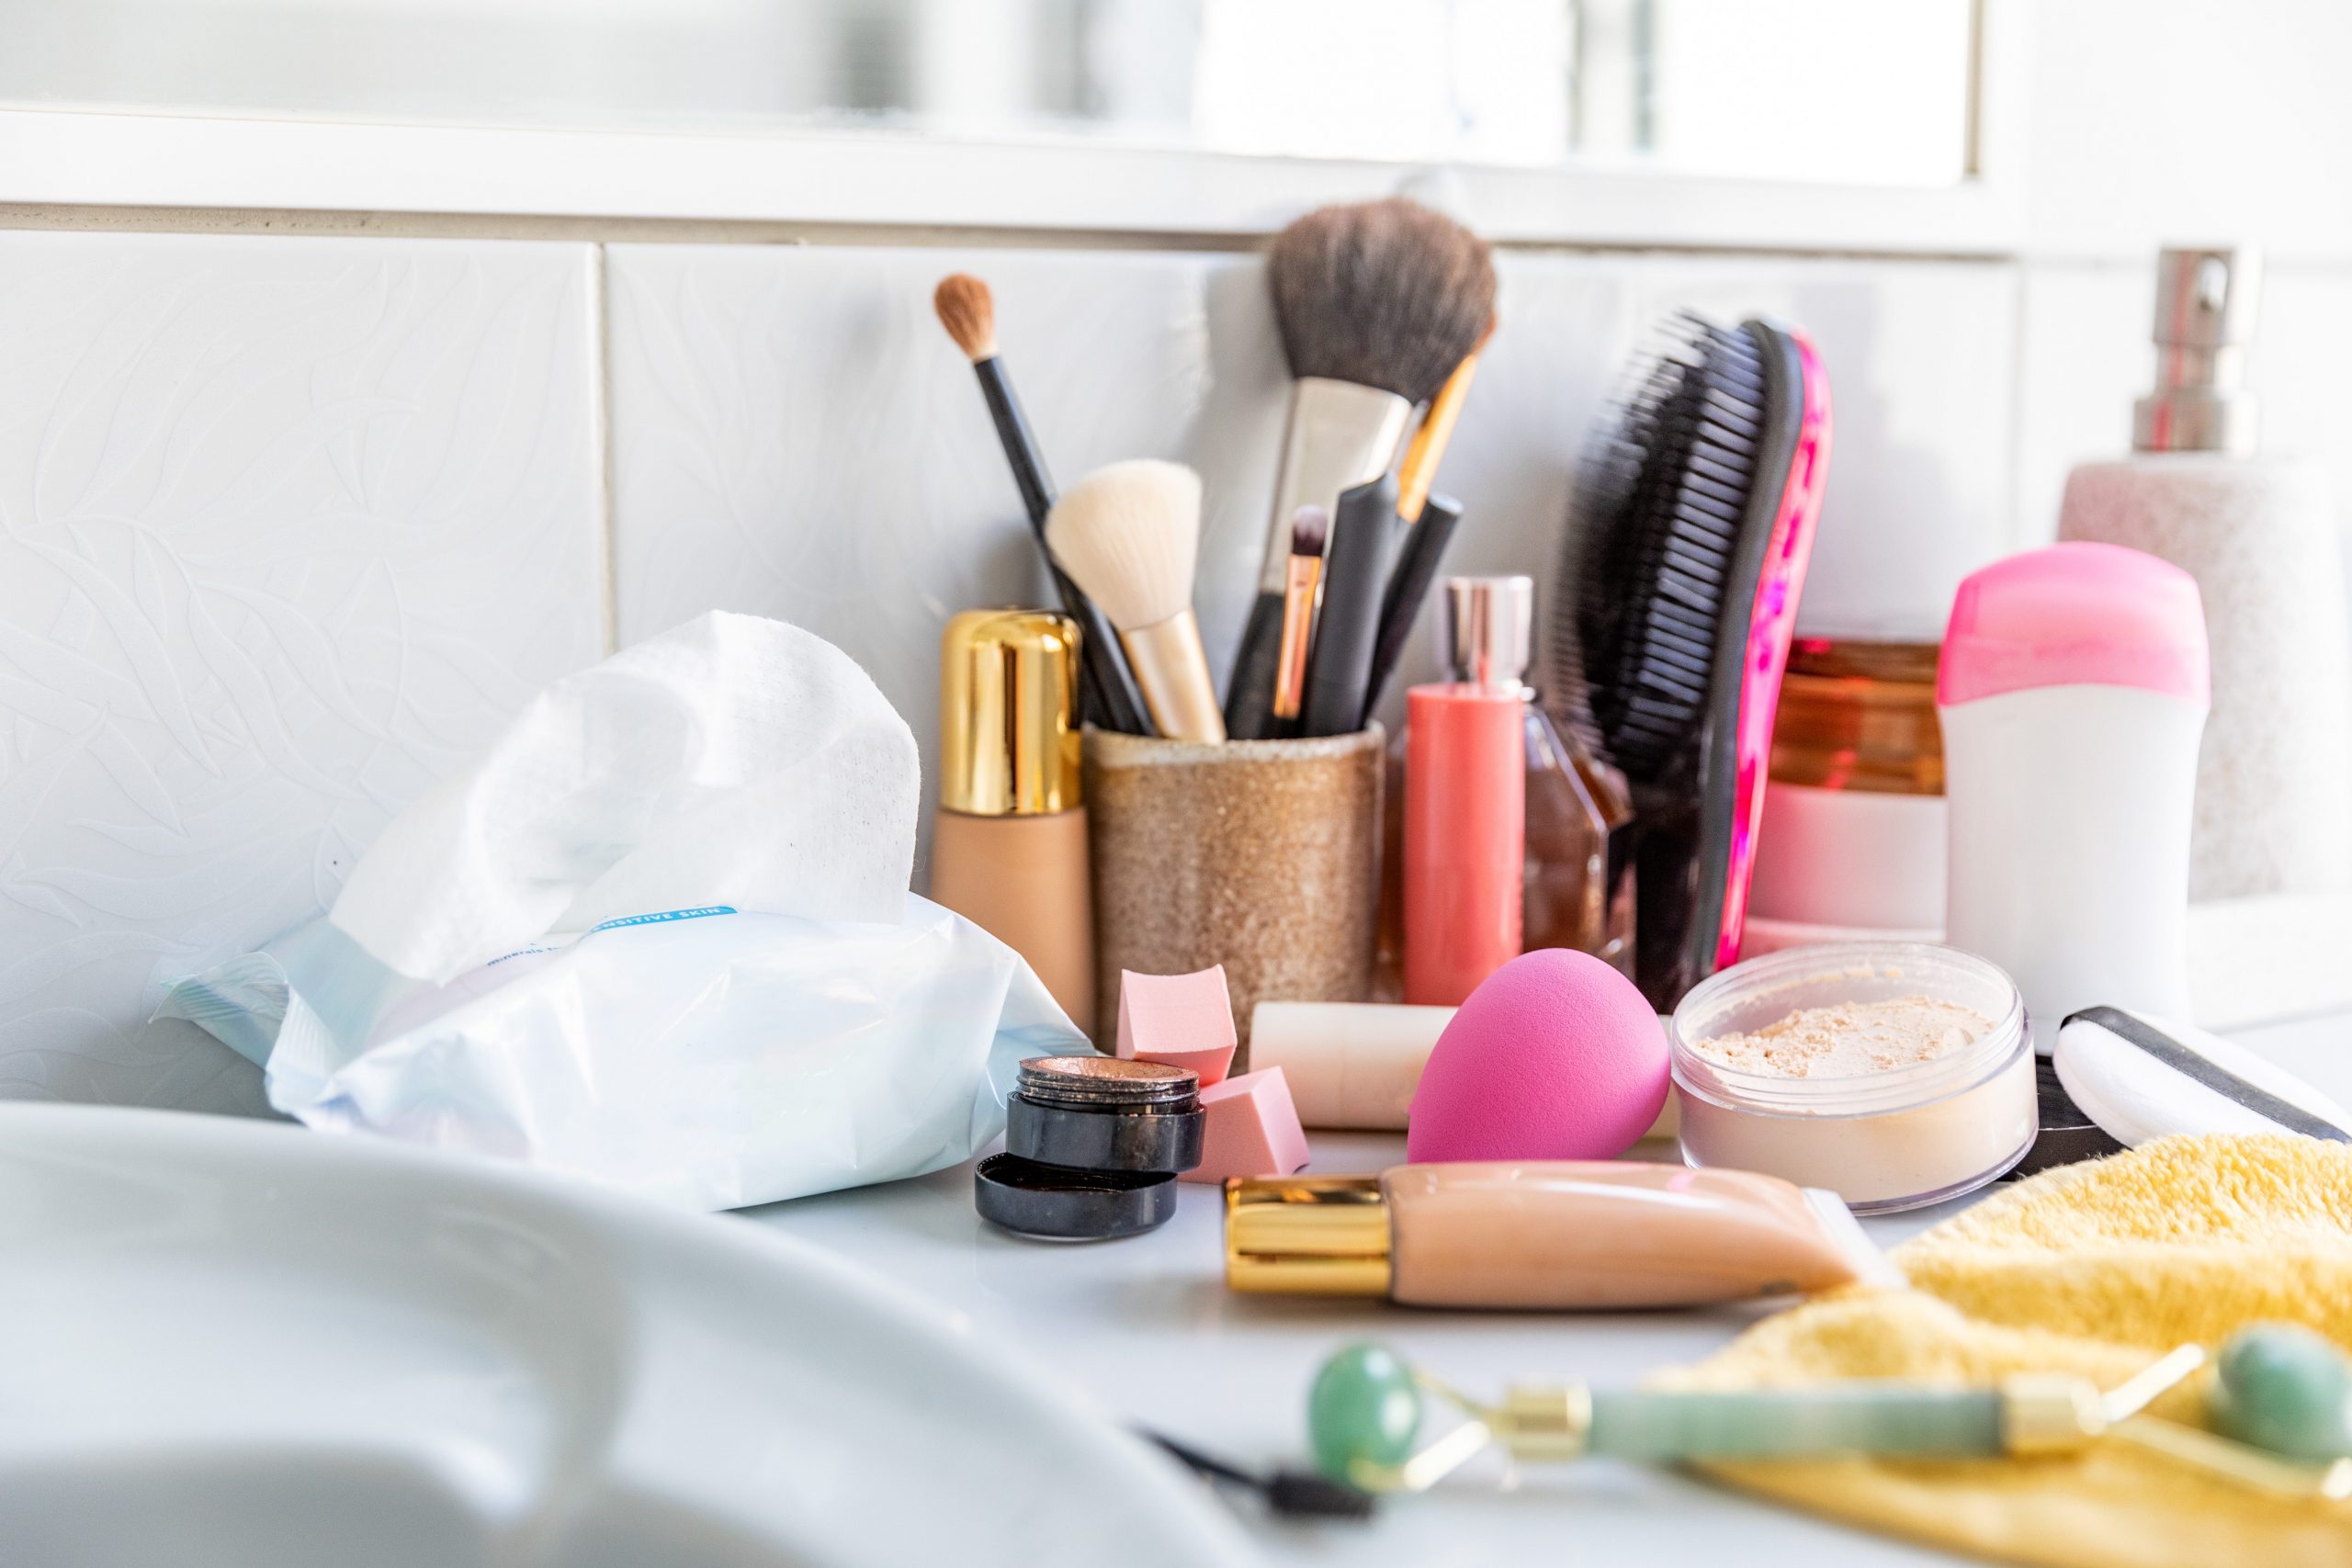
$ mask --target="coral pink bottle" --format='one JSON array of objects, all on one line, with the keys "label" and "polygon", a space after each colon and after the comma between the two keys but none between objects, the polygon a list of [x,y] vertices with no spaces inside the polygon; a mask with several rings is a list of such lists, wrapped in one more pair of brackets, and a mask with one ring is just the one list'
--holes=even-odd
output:
[{"label": "coral pink bottle", "polygon": [[1416,687],[1408,691],[1403,853],[1404,1000],[1412,1005],[1455,1005],[1522,948],[1525,852],[1524,695],[1520,681],[1532,638],[1532,582],[1517,579],[1449,579],[1445,606],[1457,668],[1471,673],[1467,681]]}]

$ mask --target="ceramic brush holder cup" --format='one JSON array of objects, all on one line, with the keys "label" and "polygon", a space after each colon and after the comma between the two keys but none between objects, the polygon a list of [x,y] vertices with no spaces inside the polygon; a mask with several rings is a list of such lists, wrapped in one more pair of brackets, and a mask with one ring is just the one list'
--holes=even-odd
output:
[{"label": "ceramic brush holder cup", "polygon": [[1121,973],[1186,974],[1223,964],[1245,1054],[1252,1012],[1259,1000],[1362,1001],[1369,997],[1377,900],[1377,859],[1385,736],[1377,725],[1351,734],[1327,738],[1203,744],[1086,730],[1083,778],[1091,817],[1098,990],[1095,1040],[1106,1043],[1115,1033]]}]

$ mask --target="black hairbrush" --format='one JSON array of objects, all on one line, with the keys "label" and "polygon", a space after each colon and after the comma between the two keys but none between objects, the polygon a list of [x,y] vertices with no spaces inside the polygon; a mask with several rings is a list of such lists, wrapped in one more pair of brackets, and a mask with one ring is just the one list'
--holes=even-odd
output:
[{"label": "black hairbrush", "polygon": [[1668,322],[1661,349],[1640,364],[1589,447],[1574,488],[1554,614],[1550,693],[1559,721],[1574,725],[1626,773],[1634,795],[1638,924],[1636,976],[1654,1005],[1666,1011],[1695,982],[1737,956],[1776,704],[1826,475],[1830,429],[1827,379],[1809,342],[1799,330],[1757,320],[1728,327],[1687,311]]}]

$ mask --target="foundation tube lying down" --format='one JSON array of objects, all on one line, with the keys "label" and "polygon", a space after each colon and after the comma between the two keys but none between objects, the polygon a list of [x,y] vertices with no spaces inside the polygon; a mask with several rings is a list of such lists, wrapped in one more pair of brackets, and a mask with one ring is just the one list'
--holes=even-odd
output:
[{"label": "foundation tube lying down", "polygon": [[1376,1296],[1421,1306],[1538,1310],[1662,1308],[1820,1291],[1860,1280],[1898,1284],[1900,1278],[1835,1194],[1752,1172],[1623,1162],[1488,1162],[1396,1167],[1379,1177],[1257,1179],[1227,1184],[1227,1277],[1230,1289],[1254,1292]]}]

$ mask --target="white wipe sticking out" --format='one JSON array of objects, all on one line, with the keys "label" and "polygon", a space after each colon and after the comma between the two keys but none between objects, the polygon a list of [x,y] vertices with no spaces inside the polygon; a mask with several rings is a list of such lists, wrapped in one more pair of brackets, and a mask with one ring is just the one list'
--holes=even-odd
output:
[{"label": "white wipe sticking out", "polygon": [[190,1019],[264,1066],[269,1103],[311,1126],[509,1157],[700,1209],[733,1207],[919,1174],[964,1160],[998,1134],[1020,1059],[1090,1049],[1018,954],[973,924],[908,893],[919,801],[919,753],[906,726],[853,660],[807,631],[746,615],[710,615],[556,683],[528,705],[479,761],[401,814],[366,853],[328,916],[170,989],[160,1014]]},{"label": "white wipe sticking out", "polygon": [[828,919],[894,922],[909,886],[919,812],[920,755],[908,727],[856,662],[815,635],[781,622],[713,612],[556,682],[530,702],[479,761],[401,813],[356,865],[328,918],[391,970],[442,982],[552,931],[583,931],[605,920],[712,904]]}]

